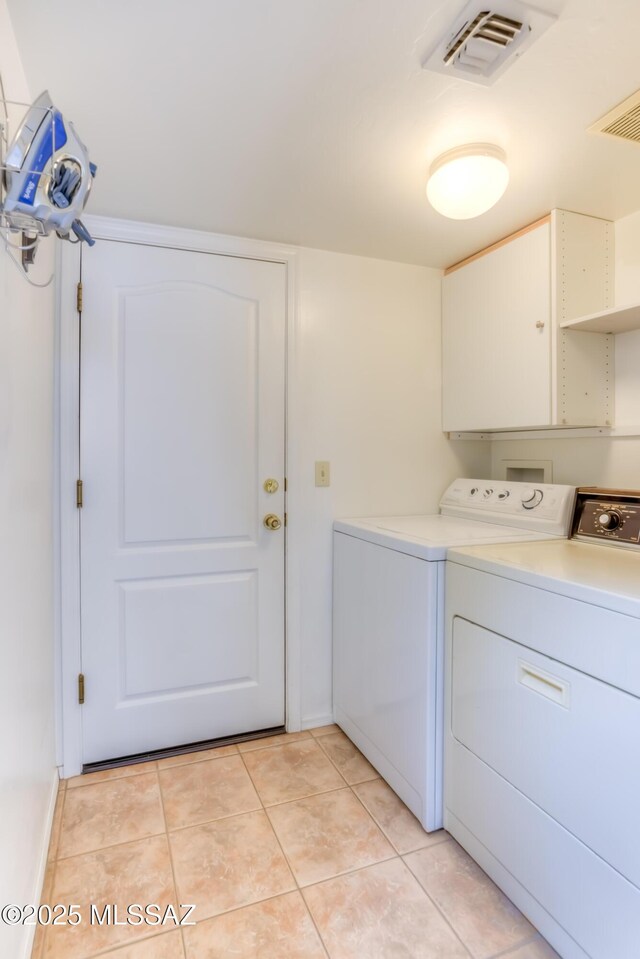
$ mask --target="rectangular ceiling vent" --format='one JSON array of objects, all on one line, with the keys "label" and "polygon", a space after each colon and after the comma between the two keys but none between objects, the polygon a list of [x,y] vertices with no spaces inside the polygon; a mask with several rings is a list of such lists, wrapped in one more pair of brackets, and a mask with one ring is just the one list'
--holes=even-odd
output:
[{"label": "rectangular ceiling vent", "polygon": [[589,131],[606,135],[640,144],[640,91],[637,91],[621,103],[590,127]]},{"label": "rectangular ceiling vent", "polygon": [[555,21],[555,16],[528,6],[518,0],[496,0],[492,3],[485,0],[470,0],[460,15],[423,62],[423,68],[483,85],[491,85],[503,71]]}]

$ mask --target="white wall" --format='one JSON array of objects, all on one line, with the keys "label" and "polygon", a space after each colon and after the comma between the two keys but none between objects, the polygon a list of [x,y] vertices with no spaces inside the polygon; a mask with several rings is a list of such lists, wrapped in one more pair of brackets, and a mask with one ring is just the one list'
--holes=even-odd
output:
[{"label": "white wall", "polygon": [[[26,283],[0,247],[0,728],[2,732],[2,752],[0,756],[0,903],[30,903],[37,892],[55,775],[53,717],[52,499],[53,287],[38,291]],[[30,100],[5,3],[0,0],[0,66],[7,99]],[[28,930],[0,925],[0,955],[19,959],[28,954]],[[52,272],[54,239],[45,241],[38,252],[37,263],[29,275],[42,282]]]},{"label": "white wall", "polygon": [[[302,640],[302,721],[306,727],[328,718],[331,713],[331,615],[332,523],[335,517],[417,513],[437,510],[439,498],[447,484],[458,475],[490,476],[490,445],[479,442],[449,442],[441,432],[440,270],[306,249],[299,252],[299,332],[296,374],[301,405],[294,413],[300,432],[298,455],[303,481],[292,522],[303,548],[302,568],[299,572]],[[314,484],[314,460],[331,461],[331,487],[317,489]]]},{"label": "white wall", "polygon": [[[559,439],[505,441],[497,440],[492,441],[492,472],[496,476],[501,459],[553,459],[553,478],[555,482],[576,485],[592,485],[640,489],[640,437],[588,438],[575,439],[559,436]],[[636,426],[640,434],[640,330],[616,336],[616,426]],[[640,211],[615,223],[615,304],[640,302]]]}]

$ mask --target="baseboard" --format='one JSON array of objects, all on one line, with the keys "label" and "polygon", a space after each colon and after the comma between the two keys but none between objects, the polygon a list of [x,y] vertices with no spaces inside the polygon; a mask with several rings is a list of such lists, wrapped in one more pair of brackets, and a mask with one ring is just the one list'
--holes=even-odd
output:
[{"label": "baseboard", "polygon": [[301,729],[304,730],[334,724],[333,713],[324,713],[309,717],[303,717],[301,721]]},{"label": "baseboard", "polygon": [[[43,832],[40,855],[32,897],[29,901],[35,905],[39,903],[43,888],[47,864],[54,815],[60,780],[57,767],[53,770],[49,799]],[[21,955],[22,959],[31,959],[33,945],[36,929],[35,925],[23,926],[24,934]]]}]

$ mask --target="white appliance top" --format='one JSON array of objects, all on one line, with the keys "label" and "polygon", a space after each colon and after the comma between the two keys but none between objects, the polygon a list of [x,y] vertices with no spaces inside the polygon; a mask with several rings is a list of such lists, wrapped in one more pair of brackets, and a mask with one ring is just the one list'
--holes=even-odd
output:
[{"label": "white appliance top", "polygon": [[556,539],[544,542],[495,545],[452,549],[447,556],[450,561],[540,588],[635,617],[640,618],[640,551],[632,551],[604,545]]},{"label": "white appliance top", "polygon": [[568,536],[575,495],[575,487],[540,484],[534,487],[524,483],[463,479],[459,479],[450,485],[442,497],[440,514],[347,519],[334,522],[334,530],[383,546],[431,561],[444,560],[450,547],[480,543],[492,543],[547,539],[552,536]]}]

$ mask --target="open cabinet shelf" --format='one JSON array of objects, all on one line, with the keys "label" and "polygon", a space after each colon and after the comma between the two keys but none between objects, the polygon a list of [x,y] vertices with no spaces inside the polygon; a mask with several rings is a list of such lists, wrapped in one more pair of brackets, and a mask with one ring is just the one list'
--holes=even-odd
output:
[{"label": "open cabinet shelf", "polygon": [[609,308],[593,314],[562,322],[560,328],[579,331],[617,334],[640,329],[640,303]]}]

